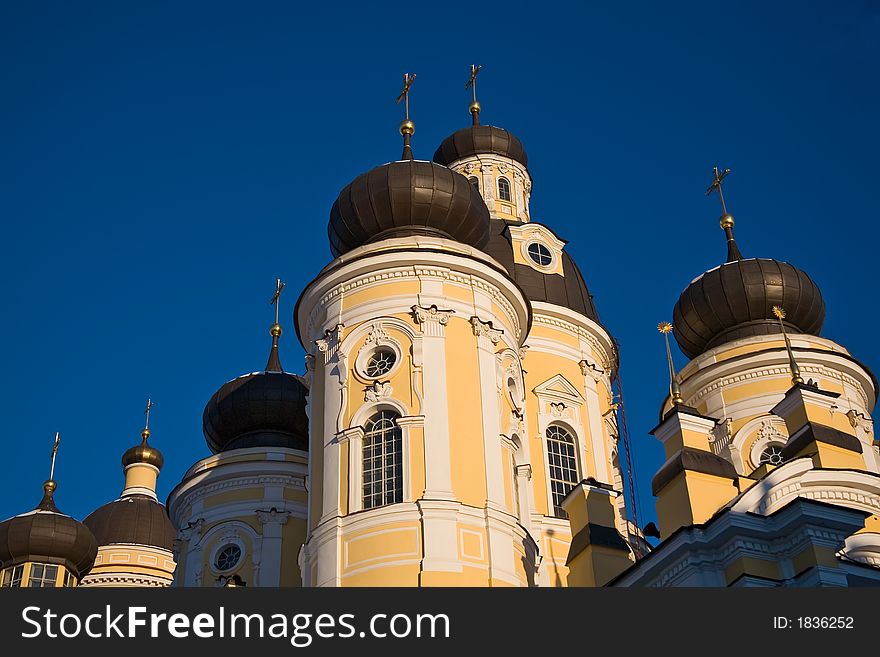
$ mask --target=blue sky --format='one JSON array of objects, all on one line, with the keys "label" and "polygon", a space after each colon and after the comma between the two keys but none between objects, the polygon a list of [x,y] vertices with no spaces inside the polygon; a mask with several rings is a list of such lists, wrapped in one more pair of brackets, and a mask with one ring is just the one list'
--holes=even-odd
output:
[{"label": "blue sky", "polygon": [[418,73],[411,100],[416,158],[429,159],[440,140],[469,121],[464,85],[471,63],[483,64],[479,85],[483,122],[507,127],[525,142],[534,183],[531,215],[563,237],[587,279],[605,324],[620,342],[627,418],[636,457],[642,522],[654,517],[649,481],[662,460],[662,449],[650,435],[667,383],[662,339],[655,329],[691,279],[722,261],[726,253],[717,200],[704,197],[713,164],[733,168],[724,190],[744,254],[790,261],[811,274],[824,292],[828,314],[823,332],[870,366],[880,367],[874,291],[876,241],[880,10],[877,2],[606,3],[598,4],[383,3],[195,2],[36,2],[0,4],[0,219],[0,288],[5,306],[0,331],[0,414],[3,420],[4,474],[0,481],[0,518],[27,510],[38,502],[55,430],[63,434],[57,469],[59,507],[78,518],[117,496],[122,486],[120,454],[137,441],[147,397],[154,399],[153,442],[167,457],[158,490],[162,500],[190,465],[209,453],[201,433],[201,413],[211,394],[228,379],[265,366],[274,278],[284,279],[282,356],[286,369],[301,372],[303,355],[290,321],[297,294],[330,258],[325,232],[329,209],[340,189],[363,170],[398,157],[400,108],[394,103],[404,71]]}]

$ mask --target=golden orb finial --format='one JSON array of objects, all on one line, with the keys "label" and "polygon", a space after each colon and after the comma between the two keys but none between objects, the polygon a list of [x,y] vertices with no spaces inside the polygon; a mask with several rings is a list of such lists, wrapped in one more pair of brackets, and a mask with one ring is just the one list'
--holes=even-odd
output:
[{"label": "golden orb finial", "polygon": [[415,131],[415,125],[413,121],[409,119],[404,119],[400,124],[399,130],[401,135],[407,135],[412,136]]},{"label": "golden orb finial", "polygon": [[720,227],[725,230],[734,228],[734,219],[732,215],[727,213],[720,216]]},{"label": "golden orb finial", "polygon": [[51,479],[44,482],[43,487],[44,491],[47,495],[51,496],[57,488],[57,483]]}]

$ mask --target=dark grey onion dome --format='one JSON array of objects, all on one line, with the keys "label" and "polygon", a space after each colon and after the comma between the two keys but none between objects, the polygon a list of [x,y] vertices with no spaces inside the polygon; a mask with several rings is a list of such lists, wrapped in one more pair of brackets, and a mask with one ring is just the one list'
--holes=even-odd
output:
[{"label": "dark grey onion dome", "polygon": [[779,322],[772,313],[773,306],[781,306],[786,312],[785,325],[794,332],[819,335],[825,316],[825,305],[819,288],[806,273],[787,263],[771,259],[749,258],[728,262],[706,272],[690,284],[681,295],[673,311],[674,335],[683,353],[691,359],[711,348],[730,341],[751,336],[779,334]]},{"label": "dark grey onion dome", "polygon": [[419,234],[434,235],[452,239],[482,249],[488,238],[489,212],[479,192],[462,175],[431,162],[403,160],[379,166],[359,176],[341,191],[331,210],[328,230],[331,252],[336,257],[368,242],[392,237]]},{"label": "dark grey onion dome", "polygon": [[308,420],[305,409],[308,389],[295,375],[284,372],[264,371],[241,376],[223,385],[210,399],[203,412],[203,431],[209,447],[214,453],[245,447],[284,447],[301,450],[308,450]]},{"label": "dark grey onion dome", "polygon": [[104,505],[100,507],[85,518],[84,523],[92,532],[99,546],[115,544],[133,544],[151,546],[172,550],[176,533],[163,505],[147,495],[129,495]]},{"label": "dark grey onion dome", "polygon": [[505,129],[492,126],[477,125],[461,129],[446,138],[434,153],[433,161],[446,167],[451,163],[469,156],[480,154],[495,154],[512,159],[527,167],[528,158],[521,141]]},{"label": "dark grey onion dome", "polygon": [[29,561],[43,563],[62,565],[79,579],[92,568],[98,549],[96,539],[86,525],[60,512],[53,501],[55,482],[50,480],[44,484],[44,497],[35,510],[14,517],[0,523],[0,567],[5,568]]},{"label": "dark grey onion dome", "polygon": [[500,219],[491,219],[491,233],[487,246],[482,250],[502,264],[530,301],[537,301],[561,306],[570,309],[598,322],[599,318],[592,296],[578,267],[570,255],[563,250],[562,254],[563,276],[543,273],[527,265],[514,262],[512,244],[507,226],[511,224]]}]

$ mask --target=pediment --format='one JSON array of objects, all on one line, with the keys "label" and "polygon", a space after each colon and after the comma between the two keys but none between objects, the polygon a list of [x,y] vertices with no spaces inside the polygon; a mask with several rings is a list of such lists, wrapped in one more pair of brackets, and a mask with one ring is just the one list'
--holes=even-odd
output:
[{"label": "pediment", "polygon": [[584,398],[573,384],[566,379],[563,375],[558,374],[535,387],[532,391],[539,397],[554,400],[563,401],[569,404],[580,405],[586,402]]}]

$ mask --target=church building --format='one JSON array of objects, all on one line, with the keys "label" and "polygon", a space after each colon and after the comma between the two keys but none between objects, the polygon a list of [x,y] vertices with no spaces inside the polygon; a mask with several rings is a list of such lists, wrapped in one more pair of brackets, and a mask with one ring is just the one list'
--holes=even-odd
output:
[{"label": "church building", "polygon": [[[710,192],[719,195],[728,250],[725,262],[693,279],[660,329],[691,361],[678,373],[669,359],[670,382],[653,435],[665,448],[666,460],[652,479],[659,527],[635,524],[624,489],[627,440],[616,385],[620,354],[563,236],[531,216],[532,181],[524,144],[507,129],[481,124],[474,66],[469,79],[471,124],[443,139],[430,161],[414,159],[408,97],[416,75],[404,76],[401,157],[358,176],[341,190],[330,210],[328,238],[332,260],[300,291],[291,322],[282,322],[278,309],[284,283],[277,280],[266,367],[225,382],[204,406],[203,431],[209,455],[191,466],[163,504],[156,498],[156,479],[164,463],[145,426],[140,443],[123,454],[123,493],[79,523],[54,507],[52,477],[37,509],[0,523],[0,580],[3,586],[36,586],[53,572],[53,586],[512,586],[880,586],[880,455],[871,420],[878,384],[872,372],[839,344],[820,334],[826,310],[820,290],[807,274],[786,262],[741,254],[721,188],[728,171],[715,170]],[[294,335],[306,353],[301,375],[282,367],[282,335]]]}]

